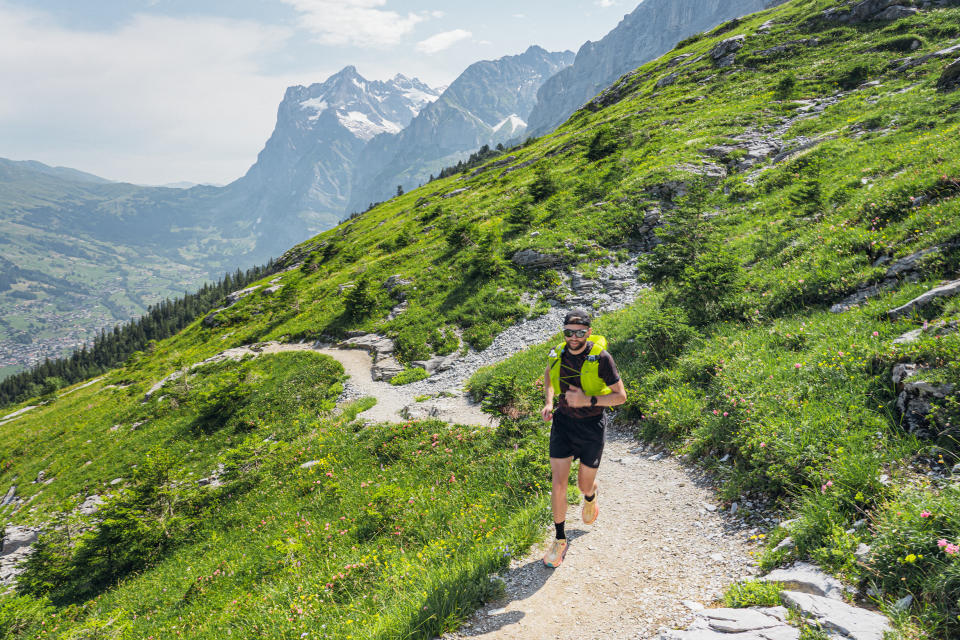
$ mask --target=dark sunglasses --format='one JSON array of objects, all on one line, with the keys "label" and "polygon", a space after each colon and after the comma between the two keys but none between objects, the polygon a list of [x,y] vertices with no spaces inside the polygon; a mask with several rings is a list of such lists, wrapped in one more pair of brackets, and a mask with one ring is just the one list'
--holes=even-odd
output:
[{"label": "dark sunglasses", "polygon": [[579,338],[584,338],[589,330],[579,330],[563,329],[563,335],[566,337],[571,337],[575,336]]}]

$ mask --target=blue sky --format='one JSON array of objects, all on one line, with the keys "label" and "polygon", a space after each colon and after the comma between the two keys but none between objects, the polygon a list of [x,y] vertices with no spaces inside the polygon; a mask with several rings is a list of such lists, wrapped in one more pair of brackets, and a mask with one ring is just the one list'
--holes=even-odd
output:
[{"label": "blue sky", "polygon": [[153,185],[180,181],[226,183],[244,174],[274,127],[277,106],[287,85],[317,83],[351,63],[368,79],[386,79],[398,73],[418,77],[433,86],[448,84],[471,62],[519,53],[533,43],[550,50],[576,50],[587,40],[599,40],[636,6],[637,0],[548,0],[461,2],[415,0],[0,0],[0,127],[0,157],[73,167],[112,179]]}]

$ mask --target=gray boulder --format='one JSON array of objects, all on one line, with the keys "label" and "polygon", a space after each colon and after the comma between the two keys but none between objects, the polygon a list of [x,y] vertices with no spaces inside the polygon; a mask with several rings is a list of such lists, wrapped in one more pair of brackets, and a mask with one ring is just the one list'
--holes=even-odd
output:
[{"label": "gray boulder", "polygon": [[257,285],[251,287],[240,290],[235,291],[228,294],[227,299],[228,304],[230,305],[234,304],[241,299],[251,294],[263,285]]},{"label": "gray boulder", "polygon": [[39,529],[19,526],[14,526],[7,529],[0,545],[0,556],[6,556],[20,552],[21,549],[28,547],[37,541],[40,531]]},{"label": "gray boulder", "polygon": [[544,268],[558,265],[562,261],[560,257],[555,255],[541,253],[533,249],[523,249],[518,251],[511,257],[511,261],[518,266],[530,268]]},{"label": "gray boulder", "polygon": [[798,640],[800,631],[786,623],[786,611],[782,606],[770,608],[744,609],[723,608],[698,610],[694,621],[686,630],[663,630],[657,635],[657,640]]},{"label": "gray boulder", "polygon": [[672,85],[676,82],[679,77],[679,73],[671,73],[659,79],[655,84],[656,88],[661,88]]},{"label": "gray boulder", "polygon": [[917,14],[919,10],[915,8],[906,7],[898,5],[894,5],[877,14],[874,19],[881,21],[893,21]]},{"label": "gray boulder", "polygon": [[775,570],[758,579],[763,582],[778,583],[784,585],[785,589],[837,599],[841,599],[845,590],[841,582],[830,576],[814,565],[802,562],[798,562],[786,568]]},{"label": "gray boulder", "polygon": [[367,351],[373,356],[375,363],[379,358],[391,356],[395,350],[394,342],[388,337],[377,334],[370,333],[350,338],[340,344],[340,348],[351,349],[361,349]]},{"label": "gray boulder", "polygon": [[0,499],[0,507],[6,506],[14,502],[16,498],[17,485],[11,485],[1,501]]},{"label": "gray boulder", "polygon": [[781,598],[785,605],[798,611],[807,617],[811,618],[828,632],[835,632],[841,636],[850,640],[884,640],[884,634],[893,630],[887,618],[881,614],[852,606],[840,600],[794,591],[785,591],[781,593]]},{"label": "gray boulder", "polygon": [[726,39],[720,42],[712,48],[709,54],[717,66],[724,67],[732,65],[734,61],[734,54],[744,46],[746,36],[741,34]]},{"label": "gray boulder", "polygon": [[376,381],[388,381],[396,375],[404,370],[404,366],[398,362],[394,357],[378,357],[371,369],[372,379]]},{"label": "gray boulder", "polygon": [[938,80],[937,87],[939,91],[952,91],[960,87],[960,57],[945,68]]},{"label": "gray boulder", "polygon": [[78,512],[83,515],[94,515],[105,502],[105,500],[99,495],[93,494],[95,495],[88,496],[84,501],[77,509]]}]

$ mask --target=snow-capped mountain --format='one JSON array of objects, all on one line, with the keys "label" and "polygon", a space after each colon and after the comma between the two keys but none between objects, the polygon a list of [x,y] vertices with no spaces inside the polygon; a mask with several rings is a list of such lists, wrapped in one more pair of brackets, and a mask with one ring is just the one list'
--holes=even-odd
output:
[{"label": "snow-capped mountain", "polygon": [[430,174],[465,158],[485,144],[495,145],[518,137],[525,131],[527,118],[536,101],[537,90],[550,77],[573,62],[573,52],[549,52],[539,46],[531,46],[524,53],[471,64],[434,102],[425,106],[403,131],[396,135],[380,135],[371,140],[357,165],[348,211],[364,210],[369,203],[389,198],[399,185],[407,189],[427,181]]},{"label": "snow-capped mountain", "polygon": [[[424,107],[437,99],[440,93],[417,79],[398,75],[387,81],[373,81],[363,78],[353,66],[348,66],[322,83],[289,87],[278,109],[277,124],[256,162],[246,175],[227,187],[260,224],[269,221],[270,245],[289,246],[319,231],[335,225],[343,217],[351,191],[355,160],[370,140],[381,134],[396,134],[403,130]],[[279,238],[275,236],[278,229],[282,230]]]}]

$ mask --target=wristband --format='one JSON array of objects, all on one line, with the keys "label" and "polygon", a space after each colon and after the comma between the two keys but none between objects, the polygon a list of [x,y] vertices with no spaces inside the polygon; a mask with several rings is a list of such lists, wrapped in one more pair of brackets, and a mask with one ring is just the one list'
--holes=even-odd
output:
[{"label": "wristband", "polygon": [[597,405],[598,400],[598,396],[591,396],[590,402],[590,406],[592,407],[596,407]]}]

